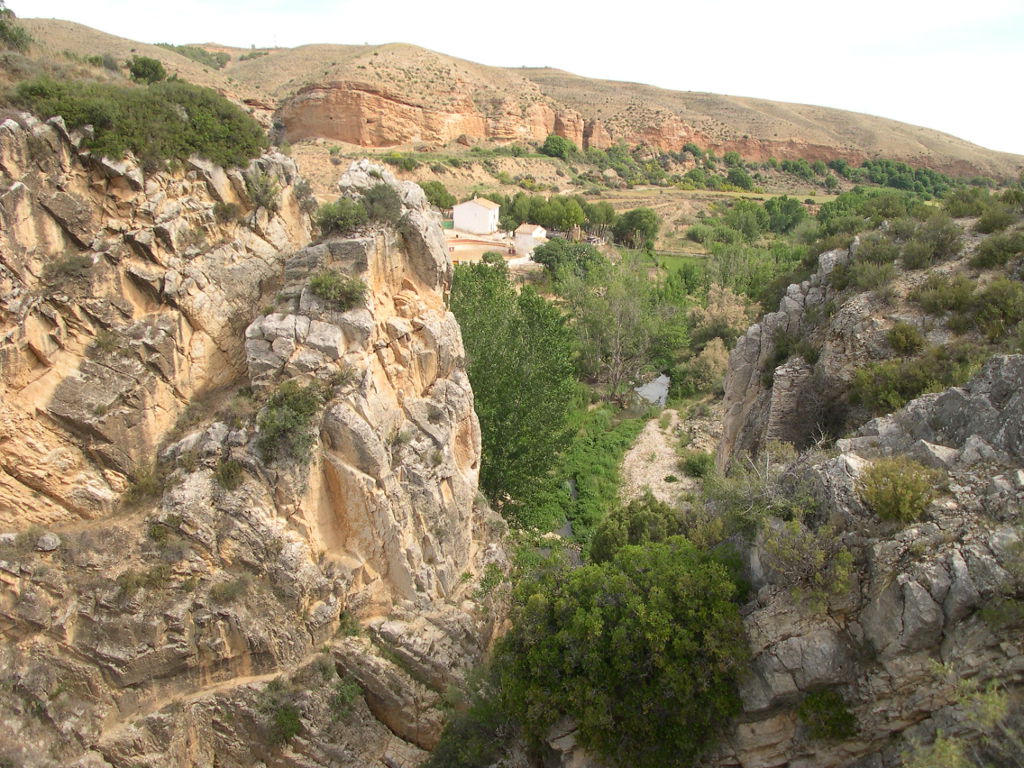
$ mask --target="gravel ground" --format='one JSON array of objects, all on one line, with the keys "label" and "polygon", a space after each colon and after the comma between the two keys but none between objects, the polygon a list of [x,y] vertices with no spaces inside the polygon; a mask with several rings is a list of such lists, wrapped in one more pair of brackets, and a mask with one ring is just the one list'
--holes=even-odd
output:
[{"label": "gravel ground", "polygon": [[649,420],[634,444],[625,454],[620,472],[622,480],[620,496],[624,503],[640,497],[648,488],[657,499],[669,504],[677,504],[683,495],[697,487],[698,481],[685,475],[679,468],[679,455],[676,449],[683,434],[690,434],[689,448],[714,452],[721,436],[721,401],[717,399],[704,408],[699,405],[689,410],[692,414],[700,410],[701,416],[690,415],[683,421],[676,409],[665,409],[660,417]]}]

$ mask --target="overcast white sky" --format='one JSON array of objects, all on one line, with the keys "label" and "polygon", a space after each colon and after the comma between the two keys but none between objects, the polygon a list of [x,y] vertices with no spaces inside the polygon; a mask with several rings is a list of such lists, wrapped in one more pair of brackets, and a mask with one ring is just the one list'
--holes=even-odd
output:
[{"label": "overcast white sky", "polygon": [[76,21],[104,31],[143,42],[217,42],[240,47],[295,46],[309,43],[372,44],[403,41],[480,63],[501,66],[551,66],[589,77],[641,82],[675,90],[693,90],[822,105],[883,116],[944,131],[989,148],[1024,154],[1024,102],[1021,79],[1024,68],[1024,3],[1019,0],[863,0],[853,3],[801,0],[672,1],[633,0],[603,11],[601,5],[531,0],[489,3],[483,0],[436,2],[345,0],[176,0],[158,3],[129,0],[8,0],[7,5],[21,17],[52,17]]}]

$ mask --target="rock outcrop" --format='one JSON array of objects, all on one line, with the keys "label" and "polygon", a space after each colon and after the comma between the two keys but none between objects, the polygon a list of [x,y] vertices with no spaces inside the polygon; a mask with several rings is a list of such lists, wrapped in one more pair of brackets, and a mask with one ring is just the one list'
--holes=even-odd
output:
[{"label": "rock outcrop", "polygon": [[[1024,595],[1024,439],[1024,355],[994,357],[968,385],[917,399],[893,414],[870,421],[851,437],[837,442],[838,456],[810,451],[779,473],[807,492],[808,511],[800,530],[812,532],[829,524],[827,545],[853,555],[849,572],[831,593],[814,600],[786,574],[767,566],[774,553],[760,535],[744,553],[754,597],[741,610],[751,653],[750,669],[740,682],[741,713],[728,725],[720,745],[698,763],[709,768],[898,768],[916,745],[932,743],[940,733],[976,742],[981,735],[994,736],[998,730],[979,722],[973,695],[994,685],[1016,702],[1024,691],[1024,648],[1020,608]],[[947,480],[920,520],[903,524],[881,520],[862,500],[858,481],[875,459],[908,454],[941,469]],[[850,718],[848,732],[826,736],[812,730],[813,717],[800,717],[799,707],[809,696],[825,692],[835,695]],[[602,766],[578,747],[572,722],[553,726],[547,741],[565,767],[584,768]],[[1008,727],[1020,729],[1011,706]]]},{"label": "rock outcrop", "polygon": [[283,102],[276,115],[288,141],[315,138],[331,139],[368,147],[384,147],[421,142],[444,144],[463,137],[504,141],[542,141],[551,133],[570,139],[579,147],[586,145],[584,120],[578,112],[540,101],[524,105],[517,99],[493,99],[482,105],[476,104],[470,92],[460,92],[442,105],[419,103],[387,88],[354,81],[334,81],[305,87]]},{"label": "rock outcrop", "polygon": [[[800,603],[777,577],[765,576],[744,620],[754,655],[752,674],[741,684],[744,712],[733,729],[730,742],[710,764],[766,768],[777,766],[896,766],[914,741],[930,742],[937,732],[972,734],[968,713],[960,702],[960,681],[968,680],[980,690],[992,680],[1011,692],[1024,683],[1024,646],[1017,626],[992,614],[1000,601],[1020,594],[1024,547],[1019,520],[1024,503],[1024,400],[1024,356],[994,357],[968,385],[917,399],[892,415],[870,421],[854,437],[839,441],[840,456],[814,464],[807,472],[826,517],[837,524],[837,533],[857,559],[846,593],[830,602],[827,612],[817,612]],[[899,528],[879,520],[860,500],[856,480],[876,457],[908,454],[928,461],[948,474],[948,492],[931,504],[923,521]],[[839,691],[856,720],[857,735],[829,743],[813,738],[794,710],[807,694],[826,689]]]},{"label": "rock outcrop", "polygon": [[250,208],[243,170],[225,171],[196,159],[185,172],[144,175],[135,162],[98,159],[79,151],[79,137],[68,133],[58,118],[44,125],[27,116],[0,124],[0,165],[5,181],[0,198],[0,393],[0,525],[20,527],[94,517],[110,512],[128,477],[152,463],[154,448],[192,396],[232,381],[245,364],[241,333],[278,271],[283,251],[308,237],[308,217],[301,213],[292,184],[297,176],[293,162],[281,155],[268,155],[245,172],[268,172],[282,187],[279,211],[255,210],[243,221],[218,221],[216,204],[233,211]]},{"label": "rock outcrop", "polygon": [[[381,225],[352,238],[308,245],[309,223],[291,160],[277,154],[260,158],[246,171],[224,171],[197,159],[178,172],[143,173],[130,159],[119,163],[87,156],[57,119],[43,125],[28,118],[0,124],[0,236],[0,362],[0,614],[1,758],[20,766],[315,766],[414,765],[440,736],[440,697],[486,649],[500,613],[472,598],[476,576],[490,562],[503,568],[502,522],[476,500],[480,443],[458,326],[443,304],[451,273],[438,224],[419,189],[364,164],[345,178],[347,194],[380,182],[394,185],[404,200],[403,234]],[[288,380],[315,387],[319,401],[307,456],[273,458],[257,448],[266,398]],[[334,311],[308,289],[311,272],[329,268],[365,281],[367,299],[355,309]],[[275,176],[281,191],[277,212],[255,207],[246,190],[245,174]]]},{"label": "rock outcrop", "polygon": [[830,325],[819,356],[820,374],[801,357],[779,363],[774,358],[776,348],[783,337],[794,338],[811,335],[826,306],[839,293],[831,288],[828,278],[835,265],[849,260],[850,251],[843,249],[822,254],[819,258],[819,269],[809,280],[789,286],[776,312],[767,313],[740,338],[731,353],[724,388],[723,437],[718,449],[718,462],[723,466],[735,452],[756,450],[773,439],[802,445],[812,433],[824,403],[832,397],[837,385],[824,383],[826,378],[850,381],[856,361],[866,358],[864,346],[869,336],[867,327],[876,324],[864,307],[867,298],[861,297],[859,303],[842,307],[837,318]]}]

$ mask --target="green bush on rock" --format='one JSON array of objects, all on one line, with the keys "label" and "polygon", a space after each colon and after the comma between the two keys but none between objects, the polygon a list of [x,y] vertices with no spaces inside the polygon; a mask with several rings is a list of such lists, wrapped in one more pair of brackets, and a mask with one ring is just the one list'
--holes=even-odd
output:
[{"label": "green bush on rock", "polygon": [[643,768],[691,765],[713,742],[719,730],[741,707],[735,684],[749,653],[736,601],[738,589],[726,567],[677,536],[656,544],[623,547],[611,562],[569,570],[553,569],[518,588],[513,611],[514,626],[499,646],[498,661],[504,695],[510,710],[517,715],[529,740],[540,741],[562,716],[571,716],[578,723],[578,739],[583,746],[616,765]]}]

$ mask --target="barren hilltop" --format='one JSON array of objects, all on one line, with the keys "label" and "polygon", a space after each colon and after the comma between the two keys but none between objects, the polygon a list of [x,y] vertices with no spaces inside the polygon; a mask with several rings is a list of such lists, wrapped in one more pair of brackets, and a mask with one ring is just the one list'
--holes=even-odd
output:
[{"label": "barren hilltop", "polygon": [[678,151],[689,141],[716,152],[736,151],[749,160],[784,159],[828,160],[841,157],[854,164],[870,158],[889,158],[951,174],[1015,177],[1024,169],[1023,156],[989,150],[942,132],[882,118],[835,109],[705,93],[671,91],[638,84],[590,79],[551,69],[489,67],[406,44],[366,46],[311,45],[290,49],[238,49],[212,44],[196,46],[232,57],[221,70],[200,64],[175,51],[124,39],[67,21],[26,18],[23,23],[36,40],[53,54],[128,56],[134,52],[160,59],[167,69],[193,82],[214,87],[276,122],[288,141],[319,137],[366,147],[395,147],[422,144],[442,145],[457,140],[542,141],[553,132],[582,146],[604,148],[615,143],[646,144],[661,150]]}]

